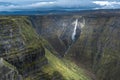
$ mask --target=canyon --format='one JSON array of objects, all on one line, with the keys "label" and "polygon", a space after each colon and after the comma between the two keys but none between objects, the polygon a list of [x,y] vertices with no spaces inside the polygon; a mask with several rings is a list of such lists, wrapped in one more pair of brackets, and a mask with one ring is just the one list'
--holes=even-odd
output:
[{"label": "canyon", "polygon": [[20,16],[0,16],[0,80],[119,80],[120,78],[119,73],[120,75],[120,21],[119,23],[120,18],[120,14],[114,15],[108,12],[107,14],[102,13],[98,14],[93,12],[94,13],[84,14],[56,15],[42,15]]}]

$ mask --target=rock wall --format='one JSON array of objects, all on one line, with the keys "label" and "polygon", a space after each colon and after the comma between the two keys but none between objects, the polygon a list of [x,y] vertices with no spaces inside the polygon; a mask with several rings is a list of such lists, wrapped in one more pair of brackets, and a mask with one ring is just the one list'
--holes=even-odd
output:
[{"label": "rock wall", "polygon": [[91,67],[92,69],[98,77],[98,79],[103,80],[119,80],[120,78],[118,75],[120,71],[120,57],[120,40],[119,35],[120,37],[120,25],[119,27],[120,21],[119,23],[120,17],[118,16],[111,16],[107,17],[103,16],[93,17],[85,16],[86,22],[85,27],[82,29],[81,36],[78,41],[74,44],[69,52],[74,58],[79,60],[87,66]]},{"label": "rock wall", "polygon": [[[119,23],[120,18],[120,14],[114,15],[113,14],[111,15],[108,13],[104,14],[100,13],[95,14],[95,12],[93,16],[93,14],[81,15],[59,15],[41,16],[35,16],[30,17],[31,21],[34,23],[34,27],[38,33],[51,43],[51,44],[58,53],[63,56],[64,55],[67,53],[66,57],[70,57],[75,60],[78,64],[81,63],[83,63],[87,68],[91,68],[96,75],[99,80],[119,80],[120,78],[119,76],[120,72],[120,48],[120,21]],[[78,19],[78,22],[76,34],[76,39],[74,42],[71,38],[74,28],[76,19]]]},{"label": "rock wall", "polygon": [[[13,16],[15,17],[8,16],[10,17],[0,17],[0,58],[3,58],[6,62],[15,67],[18,72],[22,77],[23,79],[27,79],[26,78],[41,70],[41,67],[47,64],[47,59],[45,57],[45,51],[42,45],[42,43],[39,38],[39,37],[36,33],[32,27],[31,23],[28,21],[30,20],[26,18],[28,17],[24,17],[20,16],[21,17]],[[8,76],[9,80],[23,80],[21,79],[14,79],[10,77],[8,73],[10,72],[10,76],[14,76],[14,74],[18,74],[15,71],[10,69],[10,70],[7,69],[7,65],[9,67],[7,64],[5,70],[2,66],[2,69],[0,69],[0,72],[3,72],[0,76],[3,76],[2,78],[0,77],[0,80],[8,80],[6,75],[8,74]],[[8,70],[6,74],[2,70],[4,69],[5,71]],[[42,74],[44,74],[43,72]]]},{"label": "rock wall", "polygon": [[19,74],[16,68],[4,60],[3,59],[2,57],[0,60],[0,80],[23,80],[22,76]]},{"label": "rock wall", "polygon": [[60,53],[61,57],[62,56],[66,55],[64,54],[68,52],[66,51],[69,50],[70,46],[74,43],[74,39],[73,41],[72,36],[73,35],[75,26],[76,19],[78,19],[78,23],[76,27],[76,31],[75,32],[76,32],[74,36],[75,38],[75,42],[79,37],[81,32],[81,28],[83,24],[84,26],[84,19],[80,16],[56,16],[52,15],[54,16],[34,16],[30,17],[31,21],[32,21],[33,25],[37,32],[49,42],[50,42],[54,49],[59,53]]},{"label": "rock wall", "polygon": [[[62,74],[57,70],[53,68],[52,71],[53,69],[52,73],[48,71],[48,72],[46,72],[43,70],[44,66],[45,68],[45,70],[49,70],[49,68],[51,68],[50,64],[46,56],[45,55],[46,52],[45,49],[46,48],[50,49],[51,53],[50,53],[51,55],[53,51],[54,52],[53,48],[49,45],[49,43],[40,36],[38,35],[34,29],[31,21],[30,21],[28,16],[0,16],[0,80],[65,80]],[[54,63],[53,67],[55,65]]]}]

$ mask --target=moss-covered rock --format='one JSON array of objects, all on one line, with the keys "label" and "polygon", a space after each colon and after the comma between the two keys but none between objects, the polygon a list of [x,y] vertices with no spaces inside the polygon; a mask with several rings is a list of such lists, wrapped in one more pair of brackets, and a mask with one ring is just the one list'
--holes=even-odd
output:
[{"label": "moss-covered rock", "polygon": [[19,73],[16,68],[17,67],[15,67],[7,62],[2,58],[0,60],[0,79],[3,80],[23,80],[23,78]]},{"label": "moss-covered rock", "polygon": [[0,17],[0,57],[2,58],[14,66],[15,66],[18,71],[22,76],[24,79],[28,77],[37,71],[39,71],[41,67],[47,64],[47,59],[45,57],[45,51],[42,45],[42,43],[39,37],[32,27],[31,23],[28,18],[24,16],[25,17],[17,17],[13,16],[15,17]]}]

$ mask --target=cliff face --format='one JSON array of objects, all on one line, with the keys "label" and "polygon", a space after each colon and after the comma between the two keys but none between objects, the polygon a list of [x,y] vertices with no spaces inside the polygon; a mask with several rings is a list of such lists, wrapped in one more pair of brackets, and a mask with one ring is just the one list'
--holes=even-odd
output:
[{"label": "cliff face", "polygon": [[[103,17],[91,17],[85,16],[86,23],[84,28],[82,28],[81,36],[78,41],[74,44],[69,52],[69,54],[73,54],[72,57],[74,56],[74,58],[79,60],[84,63],[87,62],[86,65],[92,67],[92,70],[97,74],[98,78],[98,79],[103,80],[119,80],[120,78],[118,75],[119,74],[120,74],[120,56],[119,52],[120,54],[120,25],[119,27],[120,21],[119,23],[120,18],[119,16]],[[106,75],[108,76],[105,76]]]},{"label": "cliff face", "polygon": [[[5,62],[15,67],[17,71],[22,76],[22,79],[24,79],[28,77],[32,74],[35,73],[40,70],[40,68],[46,64],[47,64],[47,61],[45,57],[45,51],[43,47],[42,46],[41,41],[39,41],[39,37],[38,36],[35,32],[31,25],[31,24],[27,19],[27,17],[0,17],[0,58],[8,62]],[[6,75],[11,73],[11,76],[17,75],[18,73],[14,72],[14,68],[9,70],[9,65],[6,65],[6,69],[5,70],[3,66],[0,70],[1,73],[3,68],[6,72],[6,73],[1,74],[4,80],[7,80]],[[9,80],[21,80],[21,78],[19,79],[17,79],[13,77]],[[9,71],[6,71],[7,70]]]},{"label": "cliff face", "polygon": [[54,49],[59,53],[60,53],[61,56],[64,56],[67,52],[71,46],[79,37],[81,33],[81,25],[83,28],[84,23],[84,19],[80,16],[56,16],[52,15],[54,16],[33,16],[32,15],[31,20],[33,23],[34,27],[35,27],[37,32],[49,42],[50,42]]},{"label": "cliff face", "polygon": [[[99,80],[119,80],[120,78],[119,74],[120,74],[120,50],[120,25],[119,27],[120,23],[119,21],[120,19],[119,15],[114,16],[106,15],[108,14],[103,15],[99,14],[95,15],[88,14],[86,15],[68,15],[70,16],[63,15],[43,16],[37,16],[31,17],[31,19],[34,24],[34,28],[36,28],[36,31],[47,40],[49,41],[55,50],[63,56],[70,57],[76,61],[78,63],[84,63],[87,68],[91,68],[96,75]],[[74,40],[73,37],[73,33],[74,35]],[[74,28],[76,27],[77,29]]]},{"label": "cliff face", "polygon": [[1,71],[0,76],[0,80],[23,80],[22,76],[20,75],[16,68],[4,60],[3,59],[2,57],[0,60],[0,73]]}]

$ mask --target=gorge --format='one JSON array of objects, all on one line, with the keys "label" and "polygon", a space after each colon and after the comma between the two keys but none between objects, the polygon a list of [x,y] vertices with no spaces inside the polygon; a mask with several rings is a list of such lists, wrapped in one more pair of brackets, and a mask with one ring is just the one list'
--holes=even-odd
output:
[{"label": "gorge", "polygon": [[91,12],[92,13],[83,14],[79,14],[59,15],[42,15],[20,16],[0,16],[0,80],[120,80],[120,75],[119,77],[120,71],[120,24],[119,19],[120,21],[120,16],[119,11],[116,16],[116,14],[108,13],[110,12],[105,13],[101,13]]}]

